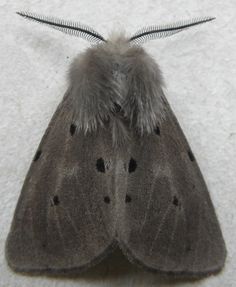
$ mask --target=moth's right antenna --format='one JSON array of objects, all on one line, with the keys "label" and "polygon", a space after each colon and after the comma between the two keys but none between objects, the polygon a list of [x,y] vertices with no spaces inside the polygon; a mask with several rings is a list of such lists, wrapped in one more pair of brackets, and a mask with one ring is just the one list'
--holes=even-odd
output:
[{"label": "moth's right antenna", "polygon": [[29,20],[35,21],[39,23],[47,25],[62,32],[69,34],[74,36],[81,37],[91,42],[106,42],[106,40],[98,33],[90,27],[76,22],[71,21],[67,21],[53,17],[49,17],[40,15],[34,13],[26,12],[15,12],[19,15]]},{"label": "moth's right antenna", "polygon": [[176,22],[176,23],[158,26],[151,26],[145,27],[135,33],[129,40],[131,42],[135,42],[133,43],[140,44],[146,42],[150,40],[158,38],[162,38],[173,35],[174,34],[182,31],[191,27],[211,21],[215,19],[214,17],[203,17],[201,18],[197,18],[185,21]]}]

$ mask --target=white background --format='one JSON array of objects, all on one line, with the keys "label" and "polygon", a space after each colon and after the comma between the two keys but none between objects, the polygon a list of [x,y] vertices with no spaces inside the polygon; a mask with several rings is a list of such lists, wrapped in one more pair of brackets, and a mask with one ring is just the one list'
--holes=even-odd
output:
[{"label": "white background", "polygon": [[[236,131],[236,0],[223,1],[219,0],[199,1],[187,0],[133,1],[115,0],[110,1],[74,0],[69,1],[55,0],[23,0],[19,1],[0,0],[0,61],[1,65],[0,78],[0,187],[0,287],[83,286],[215,286],[236,286]],[[166,39],[151,41],[144,46],[161,66],[166,82],[167,88],[166,95],[188,139],[197,159],[210,191],[227,245],[228,255],[225,268],[219,275],[199,281],[173,282],[162,279],[155,275],[130,266],[124,258],[110,258],[103,264],[78,278],[60,279],[41,277],[32,277],[15,274],[8,268],[4,256],[4,246],[6,238],[23,181],[38,144],[49,121],[67,86],[66,76],[72,58],[90,45],[85,40],[68,36],[39,24],[27,21],[15,14],[19,9],[81,22],[90,25],[106,37],[113,28],[124,28],[131,34],[145,25],[162,24],[178,20],[207,15],[216,17],[215,21],[186,31]]]}]

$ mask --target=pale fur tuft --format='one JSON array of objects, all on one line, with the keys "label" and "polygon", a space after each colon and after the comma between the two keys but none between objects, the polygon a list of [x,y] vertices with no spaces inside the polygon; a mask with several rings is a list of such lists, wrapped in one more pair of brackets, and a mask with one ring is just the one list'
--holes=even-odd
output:
[{"label": "pale fur tuft", "polygon": [[163,86],[163,79],[159,67],[151,57],[146,53],[142,47],[130,43],[123,33],[117,33],[111,35],[107,42],[98,44],[87,49],[83,54],[78,56],[73,62],[70,69],[69,78],[75,105],[74,108],[74,119],[79,129],[85,132],[94,131],[100,126],[104,127],[108,124],[112,134],[113,143],[117,144],[126,142],[128,140],[130,131],[135,131],[141,135],[153,132],[156,126],[161,124],[161,122],[165,116],[165,99],[162,88]]}]

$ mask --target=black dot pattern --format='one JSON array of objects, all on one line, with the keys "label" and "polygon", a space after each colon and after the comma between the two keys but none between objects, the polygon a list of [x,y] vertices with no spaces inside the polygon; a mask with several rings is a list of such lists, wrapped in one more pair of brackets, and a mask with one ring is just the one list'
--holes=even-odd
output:
[{"label": "black dot pattern", "polygon": [[108,204],[110,203],[110,199],[109,196],[105,196],[104,198],[104,202]]},{"label": "black dot pattern", "polygon": [[41,149],[40,151],[39,149],[36,153],[34,158],[33,161],[37,161],[40,157],[42,153]]},{"label": "black dot pattern", "polygon": [[160,129],[157,125],[155,129],[156,130],[154,130],[156,134],[160,136]]},{"label": "black dot pattern", "polygon": [[128,169],[129,173],[131,173],[135,171],[137,167],[137,165],[136,161],[132,158],[131,157],[129,164],[129,168]]},{"label": "black dot pattern", "polygon": [[70,132],[71,136],[73,136],[76,130],[76,125],[72,124],[70,126]]},{"label": "black dot pattern", "polygon": [[173,203],[176,207],[177,206],[179,205],[179,201],[177,197],[175,195],[173,198]]},{"label": "black dot pattern", "polygon": [[99,158],[97,161],[96,166],[97,170],[100,172],[105,173],[105,164],[103,158]]},{"label": "black dot pattern", "polygon": [[189,150],[188,153],[189,158],[192,162],[195,161],[195,158],[191,150]]},{"label": "black dot pattern", "polygon": [[130,203],[131,201],[131,197],[128,195],[126,195],[125,200],[126,203]]},{"label": "black dot pattern", "polygon": [[58,196],[56,195],[55,195],[52,200],[52,205],[56,206],[60,204],[60,201]]}]

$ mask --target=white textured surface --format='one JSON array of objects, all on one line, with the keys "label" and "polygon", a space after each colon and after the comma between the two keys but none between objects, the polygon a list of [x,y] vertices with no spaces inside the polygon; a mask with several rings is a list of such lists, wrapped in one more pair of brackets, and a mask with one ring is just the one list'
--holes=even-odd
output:
[{"label": "white textured surface", "polygon": [[[1,34],[0,51],[0,61],[1,65],[0,80],[1,93],[0,100],[0,168],[1,201],[0,205],[0,287],[87,286],[212,286],[236,286],[236,121],[236,35],[235,31],[236,17],[236,0],[223,1],[219,0],[197,1],[191,0],[133,1],[115,0],[109,1],[75,0],[67,1],[57,0],[23,1],[0,0],[0,30]],[[228,255],[225,269],[218,275],[201,281],[172,283],[162,280],[157,276],[132,267],[122,258],[112,258],[88,274],[77,278],[63,279],[17,275],[8,268],[4,256],[4,244],[16,204],[24,178],[41,137],[50,119],[66,88],[66,74],[71,59],[89,45],[85,41],[65,35],[57,31],[51,30],[41,25],[26,21],[13,13],[20,10],[24,10],[78,21],[92,26],[105,37],[115,27],[125,27],[131,34],[142,26],[162,23],[205,15],[216,16],[215,21],[162,40],[152,41],[145,45],[147,49],[159,63],[163,71],[168,89],[167,96],[191,145],[207,183],[219,218],[228,249]]]}]

